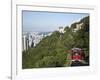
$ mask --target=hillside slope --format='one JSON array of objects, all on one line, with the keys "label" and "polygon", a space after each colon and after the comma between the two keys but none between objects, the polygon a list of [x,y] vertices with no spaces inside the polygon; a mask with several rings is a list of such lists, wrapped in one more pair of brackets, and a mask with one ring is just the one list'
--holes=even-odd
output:
[{"label": "hillside slope", "polygon": [[[40,68],[45,67],[60,67],[71,66],[69,65],[70,59],[68,57],[68,50],[69,50],[75,47],[82,48],[85,52],[88,64],[89,62],[89,17],[89,16],[82,19],[78,22],[72,24],[71,27],[65,27],[65,32],[64,34],[60,34],[58,31],[52,32],[54,33],[50,36],[46,37],[34,48],[30,48],[28,51],[24,52],[23,51],[22,58],[22,67],[25,68],[37,68],[42,67]],[[76,28],[76,24],[80,24],[78,23],[83,23],[82,27],[78,31],[74,32],[73,31],[74,28]]]}]

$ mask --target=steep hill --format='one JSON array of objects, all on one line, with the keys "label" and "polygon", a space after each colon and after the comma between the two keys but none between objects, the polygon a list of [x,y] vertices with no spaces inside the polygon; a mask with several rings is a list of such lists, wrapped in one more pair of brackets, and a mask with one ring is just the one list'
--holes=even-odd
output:
[{"label": "steep hill", "polygon": [[[31,48],[27,51],[25,52],[24,50],[22,57],[23,60],[22,61],[23,64],[22,65],[23,68],[32,68],[47,67],[61,67],[70,66],[69,64],[70,60],[68,58],[68,53],[67,51],[74,47],[82,48],[85,52],[87,58],[89,55],[89,17],[89,16],[82,19],[78,22],[72,24],[71,27],[65,27],[65,32],[64,34],[60,34],[58,31],[52,32],[54,33],[50,36],[45,37],[35,48]],[[83,23],[82,28],[75,32],[73,32],[73,29],[76,28],[76,24],[80,24],[78,23]]]}]

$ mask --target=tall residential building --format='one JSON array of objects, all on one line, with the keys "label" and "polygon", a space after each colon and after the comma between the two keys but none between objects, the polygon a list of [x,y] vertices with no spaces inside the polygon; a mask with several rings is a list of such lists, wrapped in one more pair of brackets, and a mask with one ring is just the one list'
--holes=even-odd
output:
[{"label": "tall residential building", "polygon": [[61,33],[62,33],[66,32],[64,31],[64,27],[59,27],[59,30],[57,30]]},{"label": "tall residential building", "polygon": [[24,35],[22,37],[22,43],[23,47],[22,45],[23,49],[23,52],[25,50],[26,51],[28,46],[26,45],[28,44],[27,41],[27,37],[28,36]]}]

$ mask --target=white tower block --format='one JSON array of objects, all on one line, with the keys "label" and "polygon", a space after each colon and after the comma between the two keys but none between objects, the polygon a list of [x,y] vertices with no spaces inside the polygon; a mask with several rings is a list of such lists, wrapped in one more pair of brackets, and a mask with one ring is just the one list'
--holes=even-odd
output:
[{"label": "white tower block", "polygon": [[59,27],[59,31],[60,33],[64,33],[65,32],[63,27]]},{"label": "white tower block", "polygon": [[23,47],[23,51],[26,50],[26,35],[23,35],[22,41],[23,40],[22,42],[23,44],[22,43]]}]

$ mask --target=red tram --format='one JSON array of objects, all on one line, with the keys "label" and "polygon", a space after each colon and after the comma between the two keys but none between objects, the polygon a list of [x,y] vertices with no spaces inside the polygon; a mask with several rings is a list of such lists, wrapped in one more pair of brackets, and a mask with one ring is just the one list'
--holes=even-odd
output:
[{"label": "red tram", "polygon": [[84,51],[82,49],[78,48],[72,48],[71,51],[71,60],[73,61],[77,61],[84,60],[85,56]]}]

